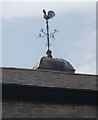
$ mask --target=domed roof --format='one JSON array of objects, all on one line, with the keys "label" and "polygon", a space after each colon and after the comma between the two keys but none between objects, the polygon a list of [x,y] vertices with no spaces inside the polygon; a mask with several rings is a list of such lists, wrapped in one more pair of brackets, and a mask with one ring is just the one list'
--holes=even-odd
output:
[{"label": "domed roof", "polygon": [[40,61],[39,66],[37,69],[41,69],[50,70],[55,70],[60,71],[73,72],[73,74],[75,70],[71,64],[67,61],[63,59],[59,58],[54,58],[46,57],[42,57]]}]

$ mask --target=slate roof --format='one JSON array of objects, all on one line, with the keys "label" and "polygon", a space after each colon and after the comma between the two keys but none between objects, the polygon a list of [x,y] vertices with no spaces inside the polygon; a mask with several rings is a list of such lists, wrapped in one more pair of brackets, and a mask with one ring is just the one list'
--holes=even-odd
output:
[{"label": "slate roof", "polygon": [[11,68],[0,68],[1,71],[2,69],[2,76],[0,78],[1,78],[3,83],[10,83],[24,85],[36,86],[53,87],[62,88],[79,89],[83,89],[94,90],[98,89],[96,87],[96,81],[97,77],[96,75],[80,74],[63,72],[59,71],[44,70],[36,69],[38,70],[27,69]]}]

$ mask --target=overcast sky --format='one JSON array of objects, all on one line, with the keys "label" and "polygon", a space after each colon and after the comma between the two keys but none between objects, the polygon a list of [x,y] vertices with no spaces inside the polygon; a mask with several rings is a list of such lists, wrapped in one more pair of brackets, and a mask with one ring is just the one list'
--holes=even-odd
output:
[{"label": "overcast sky", "polygon": [[2,65],[0,60],[0,66],[6,67],[25,68],[31,68],[39,62],[40,58],[45,55],[45,53],[47,49],[46,42],[46,38],[37,38],[38,34],[40,33],[40,29],[43,28],[45,32],[46,31],[45,20],[44,21],[42,10],[46,8],[46,11],[52,10],[55,12],[56,16],[52,19],[49,22],[50,28],[50,32],[53,32],[54,29],[57,29],[59,32],[55,34],[55,41],[54,39],[50,39],[52,52],[53,52],[53,57],[63,58],[64,59],[70,62],[76,70],[77,73],[82,73],[95,74],[96,72],[96,2],[69,2],[71,3],[65,2],[12,2],[5,2],[3,3],[2,4],[2,22],[0,18],[0,27],[2,23]]}]

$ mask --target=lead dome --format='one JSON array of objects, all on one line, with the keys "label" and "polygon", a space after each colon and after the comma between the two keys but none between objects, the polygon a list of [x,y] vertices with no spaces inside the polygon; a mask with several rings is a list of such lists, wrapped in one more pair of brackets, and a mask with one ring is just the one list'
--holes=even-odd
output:
[{"label": "lead dome", "polygon": [[70,72],[74,73],[75,71],[75,70],[71,64],[67,61],[63,59],[59,58],[52,58],[46,57],[42,57],[40,61],[39,65],[37,69],[51,70],[61,71]]},{"label": "lead dome", "polygon": [[47,53],[47,57],[42,57],[38,65],[35,66],[35,69],[51,70],[58,71],[63,71],[67,72],[74,73],[75,71],[74,67],[67,61],[63,59],[59,58],[53,58],[51,54],[52,53],[49,49],[46,53]]}]

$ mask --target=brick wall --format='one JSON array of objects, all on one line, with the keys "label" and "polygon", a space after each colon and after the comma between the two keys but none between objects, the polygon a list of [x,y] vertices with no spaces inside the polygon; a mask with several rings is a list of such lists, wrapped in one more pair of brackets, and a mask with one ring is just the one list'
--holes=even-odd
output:
[{"label": "brick wall", "polygon": [[3,108],[2,113],[3,111],[2,117],[5,118],[95,118],[96,116],[96,106],[82,105],[70,105],[66,104],[62,105],[49,104],[35,103],[25,102],[27,103],[23,102],[13,102],[7,103],[9,102],[4,102],[3,104]]}]

